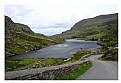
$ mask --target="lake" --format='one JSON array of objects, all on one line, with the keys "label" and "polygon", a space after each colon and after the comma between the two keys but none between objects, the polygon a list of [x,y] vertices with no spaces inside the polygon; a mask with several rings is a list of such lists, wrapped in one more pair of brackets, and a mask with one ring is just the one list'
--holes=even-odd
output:
[{"label": "lake", "polygon": [[12,60],[26,58],[70,58],[72,57],[72,53],[73,54],[80,50],[80,48],[83,48],[89,50],[94,50],[98,48],[100,48],[100,46],[96,44],[98,43],[95,41],[87,41],[83,40],[69,39],[70,40],[66,40],[64,44],[58,44],[49,46],[42,49],[36,50],[37,51],[32,51],[22,54],[17,55],[15,56],[9,57],[6,59]]}]

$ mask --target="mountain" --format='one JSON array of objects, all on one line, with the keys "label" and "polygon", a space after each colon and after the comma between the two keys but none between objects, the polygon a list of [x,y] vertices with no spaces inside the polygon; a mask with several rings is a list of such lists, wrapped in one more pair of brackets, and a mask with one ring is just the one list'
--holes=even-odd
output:
[{"label": "mountain", "polygon": [[84,19],[76,23],[70,30],[63,32],[60,34],[52,36],[52,37],[56,39],[56,38],[61,39],[68,39],[77,38],[87,40],[97,40],[102,37],[105,33],[107,26],[108,25],[104,24],[110,21],[117,20],[118,18],[118,13],[113,14],[103,15],[97,16],[93,18]]},{"label": "mountain", "polygon": [[118,58],[118,47],[117,49],[118,45],[118,13],[114,13],[114,14],[103,15],[97,16],[93,18],[90,18],[82,20],[76,23],[70,30],[63,32],[60,34],[52,36],[53,38],[54,40],[54,38],[59,40],[72,39],[74,38],[79,39],[86,40],[90,40],[99,41],[97,42],[101,47],[101,51],[105,52],[103,53],[105,54],[101,57],[103,61],[104,60],[116,60],[117,62]]},{"label": "mountain", "polygon": [[46,36],[42,34],[36,33],[35,33],[31,30],[29,26],[22,24],[13,22],[10,17],[6,16],[5,17],[5,56],[7,57],[15,55],[24,53],[30,51],[39,49],[49,45],[57,43],[58,42],[56,42],[49,37]]}]

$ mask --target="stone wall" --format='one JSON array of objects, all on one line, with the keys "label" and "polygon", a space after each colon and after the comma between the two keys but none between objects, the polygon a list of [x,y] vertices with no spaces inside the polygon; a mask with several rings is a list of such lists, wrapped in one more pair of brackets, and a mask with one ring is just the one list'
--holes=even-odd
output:
[{"label": "stone wall", "polygon": [[54,80],[56,76],[57,77],[61,75],[67,74],[71,72],[78,66],[82,66],[83,64],[89,62],[87,61],[84,62],[79,64],[75,64],[70,66],[59,68],[51,70],[49,70],[42,72],[34,74],[31,74],[24,76],[14,78],[14,80]]}]

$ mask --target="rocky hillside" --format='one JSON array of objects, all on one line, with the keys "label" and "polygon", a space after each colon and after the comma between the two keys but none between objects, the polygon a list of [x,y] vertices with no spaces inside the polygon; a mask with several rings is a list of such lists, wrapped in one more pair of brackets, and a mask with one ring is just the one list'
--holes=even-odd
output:
[{"label": "rocky hillside", "polygon": [[61,33],[63,34],[54,35],[53,38],[64,39],[77,38],[87,40],[97,40],[102,37],[105,33],[105,31],[107,27],[107,25],[102,25],[110,21],[116,20],[118,19],[118,15],[116,12],[115,14],[103,15],[97,16],[93,18],[84,19],[76,23],[70,30],[63,32]]},{"label": "rocky hillside", "polygon": [[42,48],[51,44],[55,44],[56,42],[52,40],[52,39],[48,37],[43,35],[44,34],[35,33],[26,25],[18,23],[13,22],[10,17],[6,16],[5,17],[5,55],[6,57],[15,55],[27,52],[32,50],[36,50]]}]

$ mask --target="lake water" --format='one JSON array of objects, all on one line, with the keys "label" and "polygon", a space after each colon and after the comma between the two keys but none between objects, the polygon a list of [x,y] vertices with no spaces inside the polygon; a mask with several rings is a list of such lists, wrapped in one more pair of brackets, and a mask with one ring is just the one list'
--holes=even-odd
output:
[{"label": "lake water", "polygon": [[64,44],[58,44],[49,46],[42,49],[36,50],[37,51],[32,51],[22,54],[14,56],[13,56],[6,59],[12,60],[26,58],[70,58],[72,57],[72,53],[73,54],[80,50],[80,48],[83,48],[89,50],[94,50],[98,48],[100,48],[100,46],[96,44],[98,43],[95,41],[87,41],[81,40],[69,39],[71,40],[66,40]]}]

